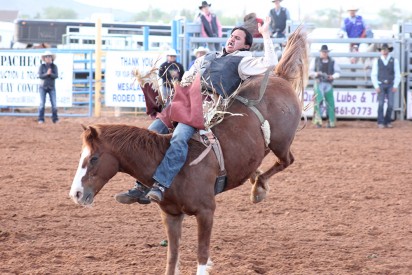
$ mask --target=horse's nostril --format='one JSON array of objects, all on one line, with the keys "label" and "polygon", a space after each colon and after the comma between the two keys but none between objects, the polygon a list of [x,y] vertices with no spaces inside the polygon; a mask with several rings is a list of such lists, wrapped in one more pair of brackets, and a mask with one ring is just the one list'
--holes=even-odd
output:
[{"label": "horse's nostril", "polygon": [[78,191],[76,193],[76,199],[80,199],[82,196],[82,192]]}]

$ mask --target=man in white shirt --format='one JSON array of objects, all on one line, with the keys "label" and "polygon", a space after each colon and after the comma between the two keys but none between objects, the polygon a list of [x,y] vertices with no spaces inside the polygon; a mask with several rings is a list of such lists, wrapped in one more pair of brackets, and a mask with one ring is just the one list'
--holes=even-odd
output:
[{"label": "man in white shirt", "polygon": [[[381,53],[381,57],[375,60],[372,66],[371,75],[371,80],[374,87],[377,93],[378,97],[378,117],[377,122],[379,128],[392,128],[391,119],[393,109],[394,101],[394,95],[397,91],[401,80],[400,71],[399,61],[393,57],[389,54],[393,49],[393,47],[389,47],[387,43],[385,43],[378,49]],[[387,107],[385,115],[383,114],[384,104],[385,98],[387,98]]]}]

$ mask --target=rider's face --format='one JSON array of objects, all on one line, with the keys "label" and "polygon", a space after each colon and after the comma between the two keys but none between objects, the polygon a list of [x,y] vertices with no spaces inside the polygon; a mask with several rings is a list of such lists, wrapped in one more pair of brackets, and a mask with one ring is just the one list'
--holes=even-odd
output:
[{"label": "rider's face", "polygon": [[246,35],[245,32],[239,29],[236,29],[227,40],[225,48],[227,53],[232,53],[238,50],[243,49],[248,49],[251,47],[250,46],[245,44],[245,39]]}]

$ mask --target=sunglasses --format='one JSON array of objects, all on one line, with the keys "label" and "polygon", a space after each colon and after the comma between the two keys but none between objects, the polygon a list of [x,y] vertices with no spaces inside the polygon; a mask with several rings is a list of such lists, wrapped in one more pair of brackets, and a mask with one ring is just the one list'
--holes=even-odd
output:
[{"label": "sunglasses", "polygon": [[45,58],[52,58],[52,56],[50,55],[46,55]]}]

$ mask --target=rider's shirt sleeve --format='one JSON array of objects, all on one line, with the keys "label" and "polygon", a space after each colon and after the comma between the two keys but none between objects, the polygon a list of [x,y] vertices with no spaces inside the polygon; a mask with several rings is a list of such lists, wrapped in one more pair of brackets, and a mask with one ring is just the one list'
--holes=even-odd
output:
[{"label": "rider's shirt sleeve", "polygon": [[243,80],[251,76],[265,73],[268,69],[272,70],[278,63],[278,61],[273,42],[270,38],[264,38],[264,57],[253,57],[249,56],[243,58],[238,67],[239,75]]}]

